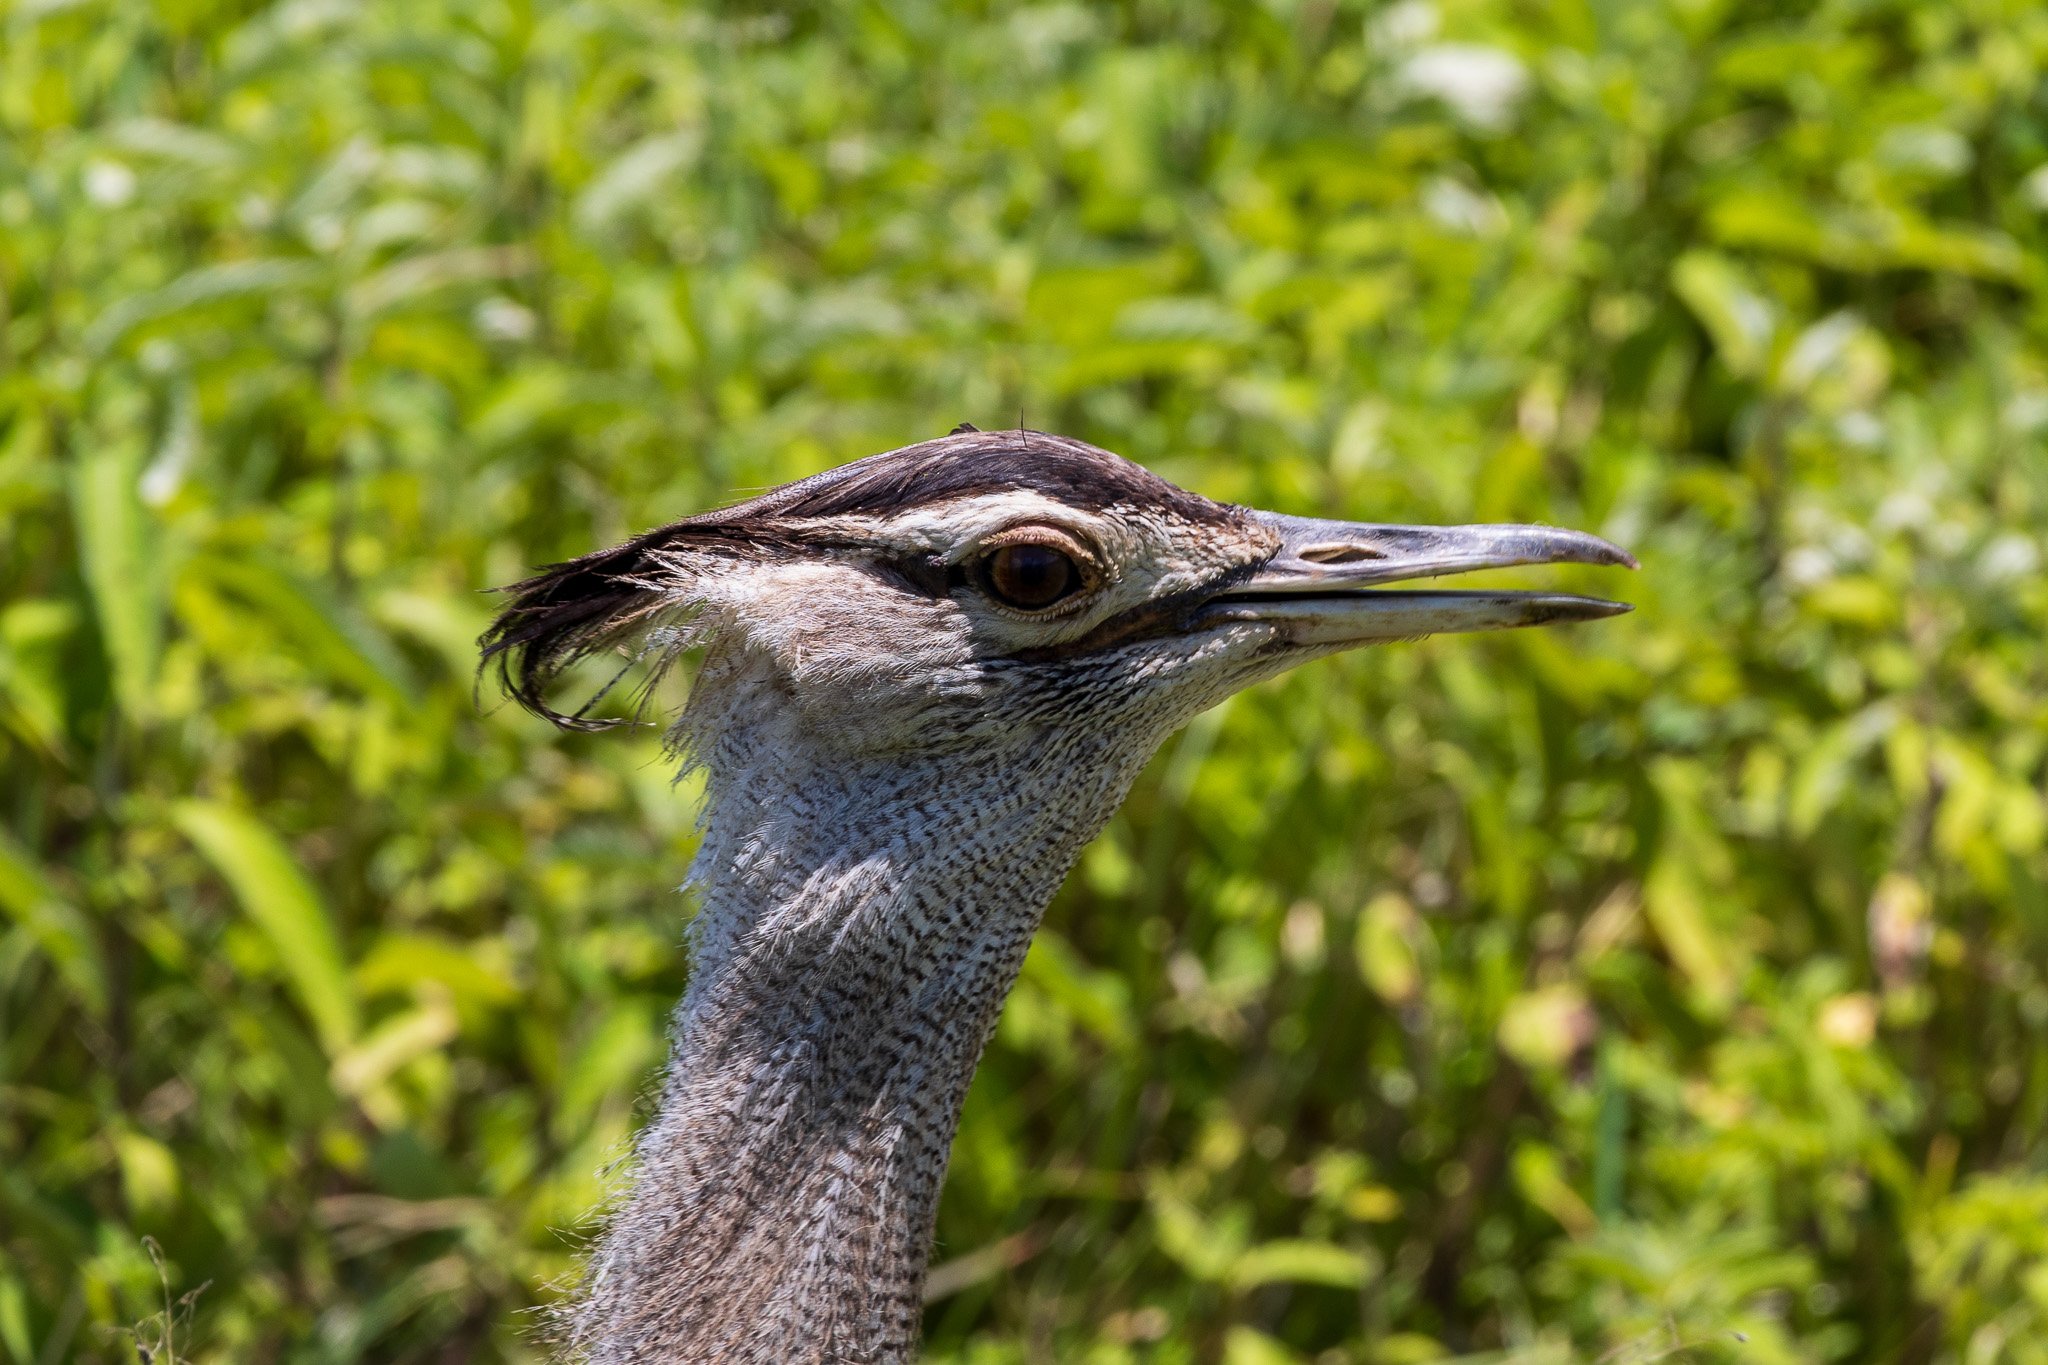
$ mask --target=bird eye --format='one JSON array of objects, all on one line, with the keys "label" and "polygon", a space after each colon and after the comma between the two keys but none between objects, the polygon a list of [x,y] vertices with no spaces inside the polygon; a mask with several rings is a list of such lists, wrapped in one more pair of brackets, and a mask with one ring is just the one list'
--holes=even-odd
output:
[{"label": "bird eye", "polygon": [[1000,547],[987,556],[984,562],[986,583],[992,595],[1005,604],[1023,610],[1042,610],[1071,595],[1081,585],[1082,575],[1071,556],[1052,546],[1034,543],[1018,543]]}]

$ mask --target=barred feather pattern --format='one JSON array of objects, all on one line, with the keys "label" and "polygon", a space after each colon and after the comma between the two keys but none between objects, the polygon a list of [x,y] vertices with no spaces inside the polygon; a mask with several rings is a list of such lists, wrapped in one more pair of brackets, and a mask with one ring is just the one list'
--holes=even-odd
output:
[{"label": "barred feather pattern", "polygon": [[656,1119],[640,1138],[629,1190],[602,1237],[568,1328],[573,1356],[600,1365],[655,1361],[872,1365],[909,1360],[916,1342],[934,1215],[965,1090],[1048,900],[1157,743],[1193,705],[1112,732],[1061,724],[1057,714],[1015,716],[1004,744],[978,735],[916,754],[854,758],[824,743],[784,701],[773,671],[741,650],[715,651],[698,679],[685,726],[708,777],[706,829],[691,878],[703,899],[693,927],[693,981],[674,1019],[675,1049]]}]

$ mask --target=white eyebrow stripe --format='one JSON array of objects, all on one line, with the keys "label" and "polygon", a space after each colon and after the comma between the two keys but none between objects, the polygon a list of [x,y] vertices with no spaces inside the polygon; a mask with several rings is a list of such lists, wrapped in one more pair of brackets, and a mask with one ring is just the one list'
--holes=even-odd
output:
[{"label": "white eyebrow stripe", "polygon": [[893,544],[946,554],[950,560],[965,557],[980,540],[1019,525],[1038,524],[1052,526],[1095,547],[1117,520],[1115,507],[1100,513],[1084,512],[1033,490],[1009,490],[1000,493],[969,495],[914,507],[895,514],[792,519],[792,523],[826,535],[843,534],[849,539],[872,544]]}]

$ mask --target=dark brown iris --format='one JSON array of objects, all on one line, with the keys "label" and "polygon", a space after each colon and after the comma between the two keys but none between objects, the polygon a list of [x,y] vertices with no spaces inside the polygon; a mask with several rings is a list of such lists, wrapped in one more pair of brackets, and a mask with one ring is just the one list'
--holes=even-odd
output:
[{"label": "dark brown iris", "polygon": [[1080,574],[1073,560],[1061,550],[1045,544],[1022,543],[1000,547],[986,558],[986,575],[989,588],[995,597],[1013,608],[1036,610],[1050,606],[1072,593],[1080,584]]}]

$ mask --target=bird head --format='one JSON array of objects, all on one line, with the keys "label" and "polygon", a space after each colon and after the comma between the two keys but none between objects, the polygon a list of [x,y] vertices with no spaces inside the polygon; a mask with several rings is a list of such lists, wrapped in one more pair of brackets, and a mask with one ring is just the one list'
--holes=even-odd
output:
[{"label": "bird head", "polygon": [[484,658],[519,702],[567,729],[602,728],[617,721],[555,711],[546,696],[565,668],[598,651],[666,664],[693,643],[708,646],[695,690],[719,694],[721,720],[748,710],[799,727],[809,742],[846,755],[941,753],[1081,730],[1146,752],[1177,725],[1243,687],[1316,657],[1389,640],[1594,619],[1629,609],[1614,602],[1550,592],[1391,590],[1402,581],[1497,567],[1557,562],[1634,566],[1627,553],[1592,535],[1538,525],[1403,526],[1310,519],[1222,504],[1181,489],[1126,459],[1078,441],[1034,432],[962,432],[876,455],[550,568],[508,589],[512,598],[483,640]]}]

